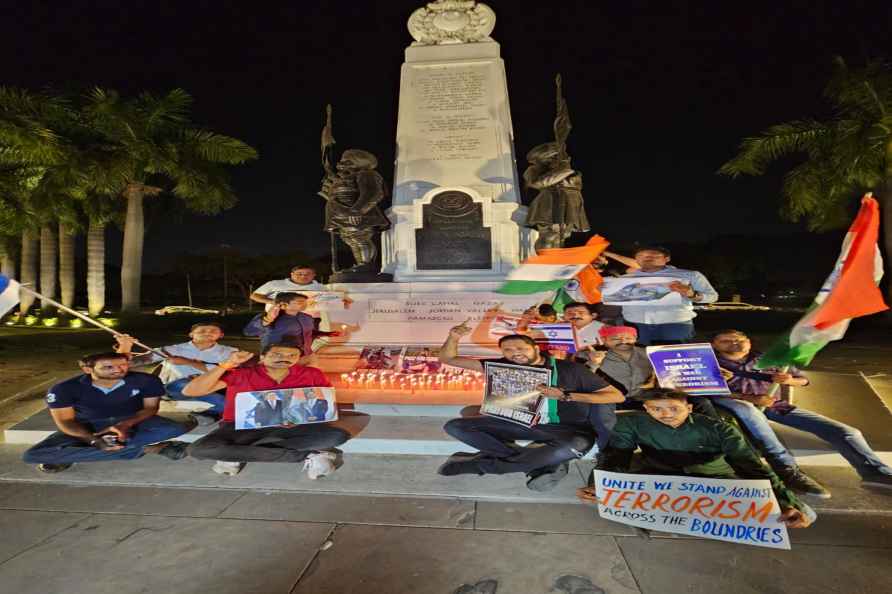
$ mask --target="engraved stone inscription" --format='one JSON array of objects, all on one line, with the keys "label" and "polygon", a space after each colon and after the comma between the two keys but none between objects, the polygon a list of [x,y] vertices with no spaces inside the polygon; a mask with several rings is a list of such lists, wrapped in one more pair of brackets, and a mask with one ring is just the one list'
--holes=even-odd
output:
[{"label": "engraved stone inscription", "polygon": [[417,68],[414,72],[414,86],[416,94],[415,113],[415,127],[418,132],[417,144],[418,158],[432,160],[479,159],[492,158],[496,149],[494,128],[491,115],[488,111],[489,83],[490,79],[487,65],[462,64],[464,65]]},{"label": "engraved stone inscription", "polygon": [[459,191],[446,191],[434,196],[430,204],[423,205],[422,215],[423,225],[421,229],[416,229],[416,270],[491,270],[492,263],[491,229],[483,226],[482,205],[473,201],[469,194]]},{"label": "engraved stone inscription", "polygon": [[487,311],[499,306],[504,310],[520,312],[536,300],[533,296],[518,297],[503,297],[484,299],[472,297],[443,297],[435,295],[424,295],[402,299],[372,299],[368,301],[368,311],[366,322],[407,322],[419,321],[441,323],[460,323],[470,318],[471,323],[483,321]]}]

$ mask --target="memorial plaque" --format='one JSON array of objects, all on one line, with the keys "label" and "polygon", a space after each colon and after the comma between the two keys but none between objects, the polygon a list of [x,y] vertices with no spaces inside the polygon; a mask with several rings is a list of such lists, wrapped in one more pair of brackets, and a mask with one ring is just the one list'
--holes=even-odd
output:
[{"label": "memorial plaque", "polygon": [[472,196],[460,191],[445,191],[433,197],[430,204],[422,205],[422,229],[415,229],[416,265],[417,270],[488,270],[492,268],[492,246],[491,229],[483,226],[483,217],[482,204],[473,201]]}]

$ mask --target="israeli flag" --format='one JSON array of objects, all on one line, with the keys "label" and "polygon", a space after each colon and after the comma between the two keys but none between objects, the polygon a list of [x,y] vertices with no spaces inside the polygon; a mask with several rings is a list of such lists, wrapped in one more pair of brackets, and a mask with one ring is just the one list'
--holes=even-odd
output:
[{"label": "israeli flag", "polygon": [[19,302],[19,283],[12,279],[4,275],[0,274],[0,318],[14,308]]}]

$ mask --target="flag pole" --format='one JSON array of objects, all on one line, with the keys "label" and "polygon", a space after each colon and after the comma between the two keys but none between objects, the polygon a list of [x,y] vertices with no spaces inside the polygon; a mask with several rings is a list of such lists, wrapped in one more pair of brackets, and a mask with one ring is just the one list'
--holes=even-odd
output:
[{"label": "flag pole", "polygon": [[[25,291],[58,308],[84,321],[110,333],[115,336],[123,336],[123,333],[118,332],[87,316],[54,300],[43,295],[25,286],[20,284],[19,289]],[[134,340],[134,344],[157,354],[167,359],[170,355],[161,350],[150,347],[138,341]]]}]

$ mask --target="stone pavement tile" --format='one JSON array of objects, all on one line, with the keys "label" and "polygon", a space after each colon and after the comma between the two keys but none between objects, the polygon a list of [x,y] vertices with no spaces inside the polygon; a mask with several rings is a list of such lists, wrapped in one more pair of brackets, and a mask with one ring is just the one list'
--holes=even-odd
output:
[{"label": "stone pavement tile", "polygon": [[609,535],[631,536],[637,534],[633,528],[623,524],[600,518],[595,506],[569,504],[541,503],[478,502],[475,528],[479,530],[491,530],[552,533]]},{"label": "stone pavement tile", "polygon": [[854,511],[875,511],[892,513],[892,489],[862,487],[860,478],[854,470],[849,467],[803,466],[804,471],[824,485],[832,492],[832,498],[827,500],[804,497],[805,501],[819,512],[823,510]]},{"label": "stone pavement tile", "polygon": [[891,580],[888,549],[804,545],[794,545],[790,552],[715,541],[659,539],[616,538],[643,594],[713,594],[719,592],[738,594],[791,594],[888,592]]},{"label": "stone pavement tile", "polygon": [[2,482],[0,486],[0,508],[60,511],[203,517],[214,517],[243,495],[242,491],[214,489],[167,489],[152,487],[111,487],[56,484]]},{"label": "stone pavement tile", "polygon": [[[585,535],[510,533],[505,532],[450,530],[423,528],[368,526],[341,526],[332,537],[333,546],[321,552],[295,588],[294,594],[365,594],[369,592],[392,594],[451,594],[464,584],[472,585],[488,579],[498,581],[497,592],[509,594],[545,594],[549,592],[608,592],[612,594],[629,594],[639,592],[612,538]],[[552,590],[557,579],[578,584],[575,589]],[[577,587],[587,581],[597,587],[586,591]]]},{"label": "stone pavement tile", "polygon": [[137,592],[160,594],[287,594],[305,566],[325,540],[331,525],[233,520],[168,518],[148,516],[125,516],[93,515],[37,546],[0,565],[0,580],[4,591],[19,594],[128,594]]},{"label": "stone pavement tile", "polygon": [[89,514],[49,512],[8,510],[0,510],[0,564],[28,548],[33,546],[84,519]]},{"label": "stone pavement tile", "polygon": [[221,517],[231,518],[300,521],[332,522],[354,524],[363,524],[457,528],[474,528],[474,502],[469,500],[395,497],[366,497],[350,495],[268,492],[250,492],[223,513]]}]

